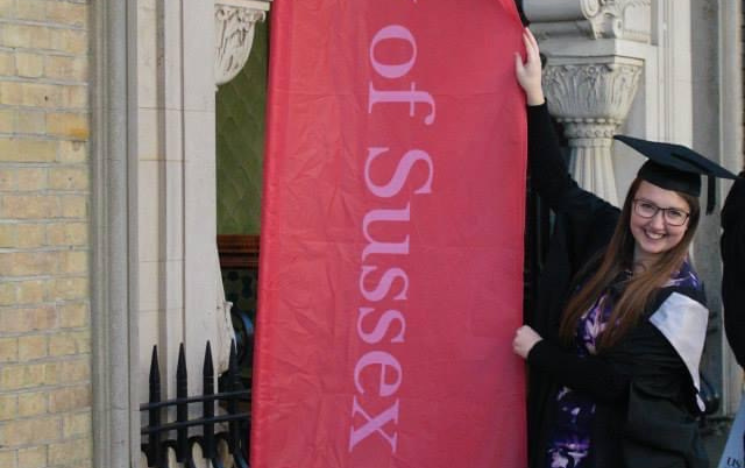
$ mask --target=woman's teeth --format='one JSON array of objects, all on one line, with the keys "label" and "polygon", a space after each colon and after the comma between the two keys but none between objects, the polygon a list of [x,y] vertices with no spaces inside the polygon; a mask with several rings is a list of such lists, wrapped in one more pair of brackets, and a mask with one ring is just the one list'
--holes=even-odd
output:
[{"label": "woman's teeth", "polygon": [[645,232],[647,236],[648,237],[654,240],[658,240],[663,238],[664,236],[664,234],[660,233],[655,233],[647,231],[645,231]]}]

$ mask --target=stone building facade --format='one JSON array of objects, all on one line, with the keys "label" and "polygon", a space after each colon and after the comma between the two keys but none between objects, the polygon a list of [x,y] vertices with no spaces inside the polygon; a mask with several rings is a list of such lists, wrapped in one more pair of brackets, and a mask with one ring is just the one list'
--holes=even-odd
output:
[{"label": "stone building facade", "polygon": [[[271,14],[271,0],[0,0],[0,468],[140,467],[140,404],[145,401],[151,348],[158,344],[163,375],[173,375],[179,343],[187,343],[192,380],[197,378],[205,341],[213,343],[218,368],[225,366],[230,333],[216,250],[216,86],[233,78],[236,64],[249,57],[253,26]],[[743,165],[742,46],[743,2],[724,0],[522,0],[521,4],[548,57],[547,80],[554,113],[567,122],[578,175],[588,187],[612,199],[621,196],[641,161],[609,144],[613,131],[688,144],[735,171]],[[721,328],[721,303],[719,299],[718,219],[715,215],[704,222],[695,250],[696,263],[707,282],[712,312],[706,370],[724,394],[724,414],[731,413],[739,400],[741,375],[730,356]],[[164,395],[173,396],[173,384],[164,384]]]},{"label": "stone building facade", "polygon": [[89,48],[88,14],[90,6],[87,1],[1,0],[0,5],[0,467],[92,467],[92,387],[91,356],[90,257]]}]

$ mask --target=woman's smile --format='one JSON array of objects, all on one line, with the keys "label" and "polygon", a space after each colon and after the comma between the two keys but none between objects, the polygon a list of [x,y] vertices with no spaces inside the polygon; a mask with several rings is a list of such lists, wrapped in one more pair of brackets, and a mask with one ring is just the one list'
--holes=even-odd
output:
[{"label": "woman's smile", "polygon": [[631,213],[630,224],[630,230],[635,240],[635,261],[644,263],[652,260],[661,254],[675,247],[683,239],[688,227],[688,222],[687,218],[681,225],[672,225],[668,218],[672,216],[668,212],[673,210],[673,214],[688,213],[690,209],[687,202],[676,192],[659,187],[646,181],[642,181],[635,195],[635,206]]}]

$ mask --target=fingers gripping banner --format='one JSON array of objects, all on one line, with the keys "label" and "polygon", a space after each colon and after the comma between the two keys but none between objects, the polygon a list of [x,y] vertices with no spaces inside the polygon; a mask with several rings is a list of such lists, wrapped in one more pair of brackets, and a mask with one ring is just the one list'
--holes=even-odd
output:
[{"label": "fingers gripping banner", "polygon": [[524,367],[511,351],[511,336],[522,321],[524,207],[526,138],[524,101],[514,75],[514,53],[521,49],[521,25],[511,0],[275,0],[272,13],[269,105],[252,428],[252,468],[315,468],[416,467],[521,468],[525,467]]}]

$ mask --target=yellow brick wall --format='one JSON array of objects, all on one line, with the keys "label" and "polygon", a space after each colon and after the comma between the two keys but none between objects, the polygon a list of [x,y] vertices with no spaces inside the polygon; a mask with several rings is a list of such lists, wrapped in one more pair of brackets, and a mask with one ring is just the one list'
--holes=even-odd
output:
[{"label": "yellow brick wall", "polygon": [[0,0],[0,468],[83,468],[91,466],[91,351],[89,269],[90,247],[89,239],[90,171],[88,150],[89,128],[88,12],[91,0]]}]

